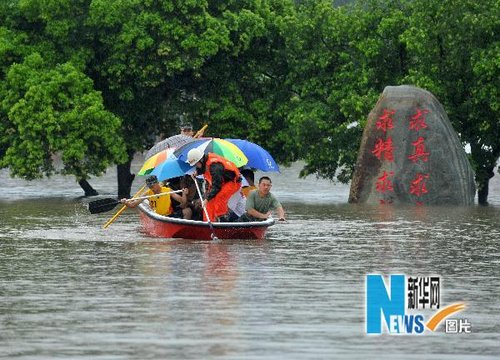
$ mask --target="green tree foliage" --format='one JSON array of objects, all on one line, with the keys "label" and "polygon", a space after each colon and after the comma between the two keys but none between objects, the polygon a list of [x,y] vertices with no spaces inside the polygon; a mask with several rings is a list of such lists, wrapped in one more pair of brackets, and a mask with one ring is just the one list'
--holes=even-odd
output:
[{"label": "green tree foliage", "polygon": [[112,7],[107,0],[93,0],[87,24],[94,29],[95,59],[90,65],[99,89],[103,91],[107,106],[124,119],[124,134],[130,151],[142,151],[146,146],[150,146],[155,135],[163,130],[178,131],[172,112],[168,110],[185,96],[185,81],[199,74],[199,69],[208,58],[229,45],[228,32],[223,22],[209,14],[209,6],[206,2],[192,1],[152,1],[126,0],[113,3]]},{"label": "green tree foliage", "polygon": [[56,171],[53,159],[54,154],[60,155],[63,163],[61,174],[73,174],[79,179],[84,179],[91,175],[101,175],[112,162],[123,160],[124,145],[120,138],[115,136],[121,125],[120,120],[104,108],[101,96],[93,87],[92,81],[70,63],[61,64],[51,68],[47,68],[41,56],[35,53],[26,57],[22,64],[15,64],[10,67],[2,87],[1,117],[2,147],[7,149],[0,162],[0,167],[9,167],[12,174],[29,180],[52,174]]},{"label": "green tree foliage", "polygon": [[300,175],[313,174],[346,182],[350,180],[357,155],[361,135],[366,116],[374,104],[378,95],[387,84],[397,83],[404,75],[406,54],[397,36],[405,24],[405,14],[397,8],[391,8],[387,3],[374,1],[363,6],[333,7],[331,1],[302,1],[297,10],[297,16],[288,19],[286,26],[286,48],[289,70],[286,81],[292,91],[287,111],[287,121],[291,130],[288,137],[297,149],[297,157],[305,160],[307,164]]},{"label": "green tree foliage", "polygon": [[436,2],[425,0],[417,0],[410,3],[412,15],[409,20],[409,27],[402,35],[410,54],[407,81],[426,88],[433,92],[444,105],[455,128],[464,144],[470,144],[472,164],[476,173],[476,181],[478,185],[480,203],[485,203],[488,192],[488,181],[494,174],[493,170],[500,155],[499,87],[500,83],[500,45],[498,36],[500,29],[498,18],[500,11],[500,2],[492,0],[473,2],[462,0],[447,0]]},{"label": "green tree foliage", "polygon": [[[85,47],[85,29],[81,27],[87,1],[12,0],[0,5],[0,18],[4,26],[0,28],[0,94],[1,98],[0,117],[0,167],[9,167],[12,175],[28,179],[33,179],[59,172],[76,176],[78,180],[85,180],[91,175],[101,175],[111,163],[124,161],[125,148],[122,138],[116,135],[121,127],[120,119],[105,109],[101,94],[95,90],[93,81],[82,71],[90,53]],[[62,165],[56,165],[53,160],[57,157],[61,157]]]},{"label": "green tree foliage", "polygon": [[284,23],[287,17],[294,16],[294,8],[292,2],[278,0],[274,1],[249,1],[234,3],[244,8],[238,9],[234,5],[230,13],[226,7],[211,7],[211,13],[224,21],[229,31],[230,46],[220,51],[206,62],[200,71],[200,77],[194,79],[190,86],[194,95],[192,103],[193,117],[210,123],[210,133],[223,137],[234,137],[247,138],[265,146],[282,162],[295,160],[295,148],[284,148],[289,143],[287,137],[286,109],[291,93],[289,86],[285,82],[288,69],[285,51],[285,42]]}]

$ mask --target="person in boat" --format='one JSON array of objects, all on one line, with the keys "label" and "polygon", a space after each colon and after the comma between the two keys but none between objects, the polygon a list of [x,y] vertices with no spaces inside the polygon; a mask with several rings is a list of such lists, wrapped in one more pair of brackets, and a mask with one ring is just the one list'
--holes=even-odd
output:
[{"label": "person in boat", "polygon": [[238,221],[260,221],[268,219],[271,216],[273,211],[276,211],[278,216],[279,221],[285,221],[285,213],[281,204],[274,195],[270,192],[272,185],[271,179],[267,176],[264,176],[259,179],[258,190],[251,191],[247,199],[246,208],[246,213],[239,218]]},{"label": "person in boat", "polygon": [[228,201],[228,205],[229,211],[226,217],[226,221],[231,222],[235,221],[246,212],[246,197],[243,195],[242,188],[240,188],[240,191],[235,192]]},{"label": "person in boat", "polygon": [[250,192],[254,190],[258,190],[254,183],[255,179],[254,171],[249,168],[245,168],[241,170],[241,174],[244,178],[248,184],[244,184],[241,191],[243,195],[247,198],[248,198]]},{"label": "person in boat", "polygon": [[194,219],[194,212],[193,207],[191,203],[196,191],[194,184],[191,188],[186,180],[187,177],[190,181],[192,179],[186,175],[187,176],[173,178],[169,179],[167,184],[164,186],[166,186],[173,190],[184,190],[186,193],[186,201],[183,201],[182,196],[179,200],[179,196],[175,196],[171,197],[171,204],[173,211],[169,216],[171,217],[189,219]]},{"label": "person in boat", "polygon": [[[187,157],[187,163],[192,166],[196,166],[198,173],[203,175],[208,185],[208,188],[202,205],[206,208],[210,221],[225,221],[225,217],[228,212],[228,202],[232,195],[240,190],[241,179],[239,170],[234,163],[216,154],[212,153],[205,154],[197,148],[189,150]],[[203,217],[204,221],[208,220],[204,212]]]},{"label": "person in boat", "polygon": [[[156,198],[150,198],[149,201],[150,206],[158,215],[171,216],[174,214],[174,210],[172,206],[172,198],[182,204],[187,204],[187,197],[188,189],[184,188],[181,195],[175,193],[163,195]],[[145,194],[146,196],[153,195],[172,191],[171,187],[161,186],[155,174],[146,179],[146,185],[150,188]],[[143,200],[125,199],[125,198],[120,201],[130,208],[134,208],[140,204]],[[191,209],[185,206],[182,211],[182,217],[186,219],[190,219],[192,214]]]},{"label": "person in boat", "polygon": [[188,202],[189,206],[192,210],[193,215],[192,216],[192,220],[196,220],[203,221],[203,214],[202,201],[199,196],[195,182],[196,181],[200,190],[203,188],[203,182],[204,184],[203,178],[196,178],[195,180],[189,175],[185,175],[183,179],[184,187],[188,188],[189,192],[188,193]]},{"label": "person in boat", "polygon": [[182,123],[180,126],[180,135],[183,135],[193,137],[194,135],[193,127],[192,124],[188,123]]},{"label": "person in boat", "polygon": [[247,198],[251,190],[256,190],[257,188],[254,184],[254,171],[249,168],[245,168],[240,168],[240,172],[242,178],[240,191],[234,193],[228,202],[229,211],[228,216],[226,216],[227,221],[232,222],[237,221],[246,211],[246,204]]}]

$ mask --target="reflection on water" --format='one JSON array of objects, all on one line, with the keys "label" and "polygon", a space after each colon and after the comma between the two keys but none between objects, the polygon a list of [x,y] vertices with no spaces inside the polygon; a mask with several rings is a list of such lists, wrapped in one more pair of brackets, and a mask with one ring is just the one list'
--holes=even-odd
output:
[{"label": "reflection on water", "polygon": [[[35,359],[41,358],[144,359],[168,358],[191,359],[223,358],[230,359],[315,359],[376,357],[393,358],[430,358],[453,359],[496,358],[500,352],[500,303],[498,299],[500,255],[500,201],[493,195],[491,207],[415,207],[363,206],[346,204],[348,188],[312,179],[300,181],[286,173],[280,176],[273,176],[275,193],[283,200],[288,213],[289,222],[272,227],[265,241],[223,241],[219,243],[150,238],[141,233],[135,213],[126,211],[107,231],[101,227],[114,213],[90,215],[71,180],[55,177],[55,185],[37,182],[27,186],[0,176],[7,188],[2,188],[0,202],[0,354],[6,358]],[[410,275],[440,275],[442,279],[442,303],[466,302],[467,308],[459,317],[467,317],[473,325],[473,334],[447,336],[443,331],[425,336],[364,336],[364,278],[367,273],[404,273]],[[112,193],[115,177],[109,173],[96,187]]]}]

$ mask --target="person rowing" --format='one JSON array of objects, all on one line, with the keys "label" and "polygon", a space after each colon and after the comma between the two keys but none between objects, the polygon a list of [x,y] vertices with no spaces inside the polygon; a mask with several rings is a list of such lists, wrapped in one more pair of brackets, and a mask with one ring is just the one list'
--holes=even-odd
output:
[{"label": "person rowing", "polygon": [[201,150],[194,148],[189,151],[187,155],[187,163],[192,166],[196,166],[198,173],[203,175],[209,186],[202,204],[207,210],[203,217],[204,221],[222,221],[228,212],[228,202],[232,195],[240,190],[240,184],[241,180],[240,173],[235,164],[221,156],[212,153],[204,154]]},{"label": "person rowing", "polygon": [[[174,199],[183,205],[187,204],[187,195],[188,191],[186,188],[182,189],[182,195],[175,193],[168,187],[160,185],[158,179],[154,174],[146,179],[146,184],[149,188],[145,195],[160,195],[156,198],[148,198],[150,206],[158,215],[168,216],[173,214],[172,199]],[[119,201],[130,208],[136,208],[144,199],[128,199],[124,198]],[[182,210],[184,219],[190,219],[192,214],[190,207],[186,207]]]}]

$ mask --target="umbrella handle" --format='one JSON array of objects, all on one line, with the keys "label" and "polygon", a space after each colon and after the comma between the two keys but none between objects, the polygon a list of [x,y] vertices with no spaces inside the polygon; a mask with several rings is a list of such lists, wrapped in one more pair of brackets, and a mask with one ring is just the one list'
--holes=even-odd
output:
[{"label": "umbrella handle", "polygon": [[211,221],[207,210],[205,206],[203,201],[201,192],[197,181],[196,178],[193,173],[192,177],[196,186],[199,197],[201,201],[202,207],[207,218],[207,221],[209,225],[212,232],[212,234],[211,236],[213,241],[217,241],[218,239],[215,234],[215,231],[213,225]]},{"label": "umbrella handle", "polygon": [[[104,224],[103,228],[105,229],[115,221],[123,212],[127,207],[125,204],[109,221]],[[134,198],[142,192],[146,186],[147,185],[143,185],[139,191],[132,197]]]}]

